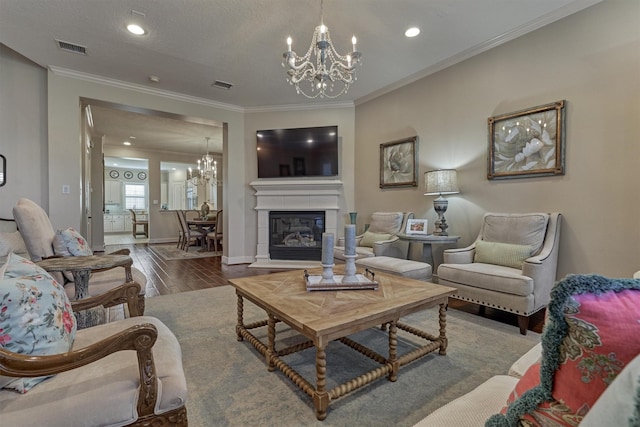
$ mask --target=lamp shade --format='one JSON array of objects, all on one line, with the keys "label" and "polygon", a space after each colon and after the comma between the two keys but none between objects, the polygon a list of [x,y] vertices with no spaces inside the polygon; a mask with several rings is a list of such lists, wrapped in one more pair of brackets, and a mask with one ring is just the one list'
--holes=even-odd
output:
[{"label": "lamp shade", "polygon": [[456,170],[450,169],[445,170],[436,170],[425,172],[425,195],[431,195],[454,194],[459,193]]}]

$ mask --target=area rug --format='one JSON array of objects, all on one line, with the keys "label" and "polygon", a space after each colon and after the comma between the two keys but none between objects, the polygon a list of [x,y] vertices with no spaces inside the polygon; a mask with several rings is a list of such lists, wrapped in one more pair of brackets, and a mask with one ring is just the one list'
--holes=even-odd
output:
[{"label": "area rug", "polygon": [[176,247],[176,244],[154,244],[149,246],[150,249],[161,257],[166,260],[173,260],[190,259],[211,257],[222,256],[222,251],[209,251],[205,250],[200,253],[201,247],[199,246],[194,246],[190,247],[188,252]]},{"label": "area rug", "polygon": [[[325,421],[316,420],[311,399],[280,372],[268,372],[263,357],[249,343],[237,341],[235,332],[236,316],[236,300],[234,288],[225,286],[216,288],[156,297],[147,300],[145,314],[159,318],[175,333],[181,345],[188,389],[187,409],[190,426],[273,426],[284,427],[317,426],[411,426],[437,408],[471,390],[492,376],[506,373],[511,364],[540,340],[540,335],[529,331],[527,336],[520,335],[518,328],[450,308],[447,313],[447,334],[450,341],[446,356],[431,354],[402,368],[395,383],[383,378],[331,403]],[[327,349],[327,389],[372,368],[369,360],[339,343],[331,343]],[[315,385],[315,350],[311,348],[289,356],[285,360]],[[387,334],[374,327],[352,336],[385,356],[388,343]],[[436,333],[438,313],[434,308],[403,318],[405,322]],[[264,312],[245,300],[245,322],[265,319]],[[300,339],[295,333],[279,322],[277,337],[290,343]],[[413,343],[404,335],[398,340],[399,352],[408,350]],[[257,334],[263,339],[267,334],[263,327]]]}]

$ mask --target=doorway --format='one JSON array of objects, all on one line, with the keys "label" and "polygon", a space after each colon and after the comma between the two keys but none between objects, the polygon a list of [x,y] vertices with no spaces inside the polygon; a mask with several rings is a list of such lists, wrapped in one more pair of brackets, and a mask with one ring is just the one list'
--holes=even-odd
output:
[{"label": "doorway", "polygon": [[[223,124],[214,121],[117,104],[91,99],[81,99],[83,109],[88,108],[88,120],[94,154],[105,159],[104,165],[92,160],[91,168],[101,170],[99,175],[93,170],[90,175],[97,182],[107,182],[114,179],[107,175],[112,172],[121,178],[135,184],[137,180],[145,183],[146,210],[149,222],[149,241],[169,241],[177,236],[177,230],[173,230],[175,215],[160,215],[161,212],[170,210],[168,195],[173,190],[166,186],[166,176],[168,168],[176,168],[175,163],[197,167],[197,161],[206,151],[205,138],[209,138],[209,149],[218,160],[219,165],[223,165]],[[120,219],[112,219],[113,223],[106,223],[105,216],[111,213],[112,207],[107,207],[107,185],[93,185],[93,193],[101,193],[99,198],[92,194],[90,229],[86,232],[97,238],[92,247],[104,247],[105,236],[120,230]],[[121,182],[122,203],[112,209],[125,215],[125,184]],[[123,167],[110,165],[107,159],[116,159],[127,166]],[[144,166],[137,166],[131,163],[137,160],[145,162]],[[183,194],[186,199],[187,181],[183,181]],[[221,207],[222,189],[216,196]],[[96,192],[99,187],[102,191]]]}]

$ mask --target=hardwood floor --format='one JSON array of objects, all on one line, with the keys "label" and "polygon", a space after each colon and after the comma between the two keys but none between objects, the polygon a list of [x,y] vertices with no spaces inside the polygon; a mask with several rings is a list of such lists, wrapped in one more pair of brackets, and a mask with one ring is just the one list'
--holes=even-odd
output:
[{"label": "hardwood floor", "polygon": [[129,249],[134,266],[143,272],[147,278],[147,288],[155,288],[158,294],[163,295],[222,286],[228,285],[227,280],[233,278],[272,273],[279,270],[260,269],[248,268],[248,265],[226,265],[221,263],[221,257],[214,257],[177,260],[166,260],[150,250],[148,244],[136,243],[138,244],[129,244],[107,245],[105,249],[106,253],[125,248]]},{"label": "hardwood floor", "polygon": [[[249,268],[247,264],[235,265],[226,265],[221,263],[221,257],[215,257],[179,260],[165,260],[150,249],[147,243],[137,243],[135,244],[128,244],[106,245],[106,253],[123,248],[129,249],[135,267],[144,272],[147,278],[147,289],[155,288],[158,294],[162,295],[216,287],[227,285],[227,279],[265,274],[283,270],[274,270]],[[517,327],[517,316],[503,311],[487,308],[483,310],[478,305],[457,300],[450,299],[449,306],[455,309],[490,318]],[[544,309],[530,318],[529,330],[541,333],[544,322]]]}]

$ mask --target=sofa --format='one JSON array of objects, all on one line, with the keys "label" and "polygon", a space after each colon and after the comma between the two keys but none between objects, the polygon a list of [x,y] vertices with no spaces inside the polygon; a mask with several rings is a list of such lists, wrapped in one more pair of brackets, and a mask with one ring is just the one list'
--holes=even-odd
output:
[{"label": "sofa", "polygon": [[417,423],[417,427],[501,427],[521,425],[526,426],[621,426],[640,427],[640,306],[640,279],[611,279],[596,275],[571,275],[554,285],[548,309],[548,318],[539,343],[512,365],[507,375],[494,376],[473,390],[438,409]]}]

